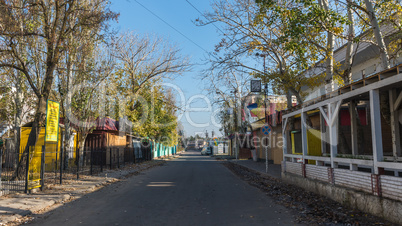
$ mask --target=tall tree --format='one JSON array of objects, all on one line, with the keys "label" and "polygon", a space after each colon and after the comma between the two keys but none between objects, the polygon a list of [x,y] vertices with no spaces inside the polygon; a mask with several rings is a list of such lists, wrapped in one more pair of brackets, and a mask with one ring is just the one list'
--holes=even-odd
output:
[{"label": "tall tree", "polygon": [[[66,50],[63,55],[57,70],[57,85],[61,101],[61,107],[64,119],[64,138],[63,140],[64,152],[66,156],[64,166],[67,167],[68,162],[67,155],[73,151],[73,142],[74,138],[70,118],[73,114],[73,110],[75,114],[81,111],[77,109],[73,109],[73,92],[74,87],[90,82],[97,84],[107,79],[112,73],[114,66],[114,62],[107,47],[103,42],[105,41],[99,28],[93,27],[81,27],[73,32],[71,32],[66,40]],[[85,138],[88,130],[88,128],[81,128],[80,139]],[[83,2],[79,4],[89,4],[89,2]]]},{"label": "tall tree", "polygon": [[188,58],[180,54],[180,49],[168,42],[168,41],[156,36],[148,35],[141,36],[132,32],[126,32],[119,35],[112,44],[115,50],[114,55],[119,65],[118,69],[119,73],[123,74],[123,78],[129,81],[132,95],[137,95],[143,87],[153,80],[164,78],[171,78],[189,70],[190,66]]},{"label": "tall tree", "polygon": [[159,138],[167,138],[169,142],[178,141],[173,137],[176,132],[176,112],[177,108],[170,91],[161,85],[161,81],[176,77],[189,70],[191,66],[187,57],[181,55],[179,48],[169,42],[169,41],[153,35],[147,35],[141,36],[132,32],[126,32],[121,34],[113,41],[112,45],[117,65],[114,79],[117,85],[116,89],[117,93],[113,93],[114,96],[123,96],[126,102],[119,105],[133,123],[133,130],[141,136]]},{"label": "tall tree", "polygon": [[383,68],[384,69],[388,69],[390,66],[388,52],[387,48],[385,44],[384,38],[379,25],[376,13],[374,10],[373,4],[372,4],[371,0],[365,0],[366,12],[369,18],[370,23],[376,40],[378,46],[380,50],[381,61]]},{"label": "tall tree", "polygon": [[[92,1],[88,4],[80,4],[80,2],[75,0],[36,0],[32,1],[0,1],[0,21],[1,50],[0,67],[14,68],[24,75],[37,98],[37,107],[31,132],[28,138],[28,143],[24,153],[28,153],[28,147],[36,144],[41,127],[45,121],[46,102],[51,92],[54,79],[54,72],[60,61],[62,55],[66,50],[66,38],[74,31],[83,27],[101,29],[105,29],[109,20],[117,18],[117,15],[109,10],[109,3],[105,0],[98,0]],[[17,176],[21,175],[20,167],[18,167]],[[26,160],[24,156],[19,163]]]},{"label": "tall tree", "polygon": [[350,83],[352,75],[351,71],[353,62],[353,58],[352,57],[354,48],[353,47],[353,41],[355,37],[354,21],[354,17],[352,9],[352,0],[347,0],[347,14],[349,22],[348,29],[348,33],[347,48],[345,58],[345,69],[343,77],[345,81],[345,85],[346,84]]},{"label": "tall tree", "polygon": [[[213,11],[205,14],[206,21],[198,20],[198,25],[207,25],[211,23],[218,22],[222,23],[223,36],[222,40],[217,46],[213,57],[209,58],[212,64],[211,70],[218,71],[223,75],[228,71],[233,70],[237,70],[242,73],[249,73],[256,77],[260,77],[266,82],[272,83],[277,94],[283,94],[287,95],[289,100],[291,95],[295,95],[299,103],[302,103],[304,98],[301,88],[305,86],[315,87],[323,77],[302,74],[299,72],[303,71],[317,59],[317,49],[306,49],[303,43],[294,44],[293,40],[285,38],[284,28],[289,25],[286,21],[293,15],[279,14],[276,9],[269,7],[261,7],[253,1],[227,0],[222,0],[213,2]],[[288,107],[291,107],[291,101],[288,101]],[[297,46],[299,51],[295,51]]]}]

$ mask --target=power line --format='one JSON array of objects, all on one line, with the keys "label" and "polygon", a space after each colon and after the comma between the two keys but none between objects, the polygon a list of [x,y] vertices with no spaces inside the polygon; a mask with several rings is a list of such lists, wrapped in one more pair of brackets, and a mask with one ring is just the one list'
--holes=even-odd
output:
[{"label": "power line", "polygon": [[136,0],[134,0],[135,2],[145,9],[150,13],[156,17],[167,25],[181,35],[189,41],[201,49],[209,55],[212,55],[209,52],[199,45],[194,41],[187,36],[171,25],[152,11]]},{"label": "power line", "polygon": [[[187,3],[191,6],[201,15],[206,19],[208,20],[208,18],[199,10],[197,10],[199,9],[195,7],[190,1],[186,0]],[[217,26],[212,22],[211,24],[216,28],[223,34],[225,33]]]}]

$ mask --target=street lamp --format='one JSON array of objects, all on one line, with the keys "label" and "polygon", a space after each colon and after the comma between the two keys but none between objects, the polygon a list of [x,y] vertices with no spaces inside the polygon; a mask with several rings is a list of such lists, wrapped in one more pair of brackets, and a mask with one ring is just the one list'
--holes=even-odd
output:
[{"label": "street lamp", "polygon": [[264,113],[265,111],[265,124],[269,123],[268,122],[267,117],[267,102],[269,102],[268,95],[268,83],[265,83],[264,88],[265,100],[264,98],[265,109]]},{"label": "street lamp", "polygon": [[[268,84],[266,81],[264,89],[265,98],[264,102],[265,106],[265,120],[264,120],[266,125],[268,124],[267,113],[267,101],[269,104],[268,93]],[[263,57],[263,67],[264,75],[266,74],[266,70],[265,59],[267,55],[268,54],[261,54],[257,53],[256,56],[259,57]],[[268,174],[268,148],[266,144],[265,146],[266,167],[266,171]]]},{"label": "street lamp", "polygon": [[[264,86],[266,87],[264,87],[265,101],[264,99],[265,107],[265,123],[267,123],[267,116],[266,112],[267,108],[267,103],[269,100],[267,99],[268,93],[268,83],[266,82]],[[254,54],[258,57],[263,57],[263,71],[265,76],[266,72],[266,68],[265,59],[267,56],[266,52],[261,54],[259,53]]]},{"label": "street lamp", "polygon": [[240,93],[238,89],[238,88],[233,91],[231,91],[235,96],[235,107],[236,111],[235,122],[235,140],[236,156],[236,160],[238,160],[239,150],[239,145],[237,143],[237,139],[239,135],[238,134],[239,128],[241,125],[241,116],[240,109],[238,109],[238,105],[237,94]]}]

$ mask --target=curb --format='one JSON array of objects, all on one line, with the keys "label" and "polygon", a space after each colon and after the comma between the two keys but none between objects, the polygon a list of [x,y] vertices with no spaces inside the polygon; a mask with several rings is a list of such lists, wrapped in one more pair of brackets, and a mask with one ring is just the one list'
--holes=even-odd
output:
[{"label": "curb", "polygon": [[282,177],[280,176],[276,176],[276,174],[268,173],[267,172],[258,170],[259,169],[252,168],[246,165],[241,164],[236,161],[228,160],[228,162],[232,163],[245,168],[249,169],[249,170],[259,174],[263,176],[264,176],[280,180],[282,180]]}]

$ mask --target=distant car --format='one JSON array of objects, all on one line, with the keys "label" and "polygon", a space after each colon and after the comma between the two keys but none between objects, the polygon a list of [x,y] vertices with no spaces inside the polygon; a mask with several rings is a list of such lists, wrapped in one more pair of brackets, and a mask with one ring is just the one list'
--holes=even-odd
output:
[{"label": "distant car", "polygon": [[203,148],[201,152],[201,155],[209,155],[213,152],[212,151],[211,147],[207,146],[203,147]]},{"label": "distant car", "polygon": [[186,150],[192,150],[197,149],[195,147],[195,143],[193,142],[189,142],[188,141]]}]

